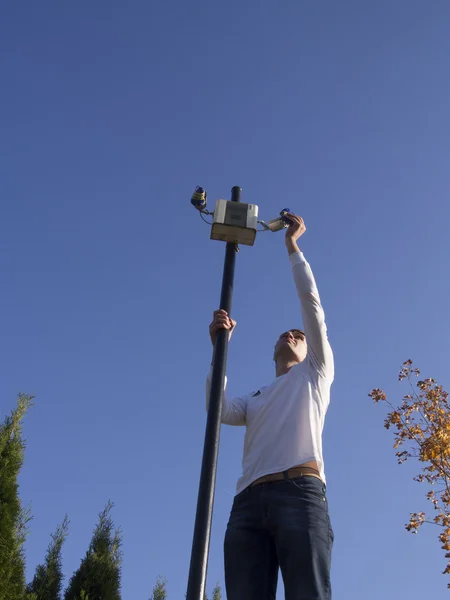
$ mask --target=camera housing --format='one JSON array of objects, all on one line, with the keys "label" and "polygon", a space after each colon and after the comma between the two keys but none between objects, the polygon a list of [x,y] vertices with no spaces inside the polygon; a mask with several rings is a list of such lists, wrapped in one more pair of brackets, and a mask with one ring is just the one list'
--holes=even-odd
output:
[{"label": "camera housing", "polygon": [[254,204],[248,204],[220,199],[218,199],[215,206],[210,239],[239,244],[253,246],[255,242],[258,218],[258,206]]}]

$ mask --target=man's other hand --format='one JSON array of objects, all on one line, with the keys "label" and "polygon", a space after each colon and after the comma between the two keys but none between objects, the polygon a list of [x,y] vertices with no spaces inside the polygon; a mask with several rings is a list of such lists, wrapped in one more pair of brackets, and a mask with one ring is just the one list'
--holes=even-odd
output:
[{"label": "man's other hand", "polygon": [[230,340],[234,329],[236,325],[236,321],[235,321],[229,317],[227,312],[223,309],[214,311],[213,321],[211,323],[209,327],[209,331],[211,339],[213,346],[215,345],[216,337],[218,331],[224,329],[229,331],[229,338]]}]

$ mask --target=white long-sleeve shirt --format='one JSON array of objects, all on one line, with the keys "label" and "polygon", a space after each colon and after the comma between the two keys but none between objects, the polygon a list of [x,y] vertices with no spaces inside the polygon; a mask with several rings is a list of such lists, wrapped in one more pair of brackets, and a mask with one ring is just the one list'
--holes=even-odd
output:
[{"label": "white long-sleeve shirt", "polygon": [[[330,389],[334,376],[334,364],[332,351],[328,341],[324,313],[313,274],[309,265],[300,251],[289,255],[294,279],[301,306],[303,323],[308,349],[306,359],[293,367],[285,374],[276,378],[272,383],[246,395],[230,399],[224,393],[222,423],[237,426],[246,426],[241,476],[237,484],[237,494],[257,479],[267,474],[276,473],[313,460],[317,461],[321,477],[325,483],[324,463],[322,451],[322,434],[326,412],[330,401]],[[212,368],[207,379],[206,402],[208,410]]]}]

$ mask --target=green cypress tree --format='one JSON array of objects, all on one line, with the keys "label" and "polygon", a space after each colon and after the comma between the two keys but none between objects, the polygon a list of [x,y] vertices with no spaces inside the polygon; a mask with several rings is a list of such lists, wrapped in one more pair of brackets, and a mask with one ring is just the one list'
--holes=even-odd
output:
[{"label": "green cypress tree", "polygon": [[21,436],[22,428],[22,420],[32,403],[33,397],[22,393],[18,395],[16,408],[4,420],[0,427],[0,599],[5,600],[17,600],[23,598],[25,591],[25,565],[23,544],[26,536],[27,524],[30,519],[29,512],[22,507],[18,492],[18,476],[23,463],[25,443]]},{"label": "green cypress tree", "polygon": [[152,595],[149,600],[167,600],[166,581],[162,576],[159,576],[155,585],[153,589]]},{"label": "green cypress tree", "polygon": [[219,584],[217,583],[213,591],[213,593],[212,600],[222,600],[221,588]]},{"label": "green cypress tree", "polygon": [[110,514],[113,504],[109,501],[105,508],[99,515],[99,520],[94,530],[90,545],[78,569],[73,575],[65,592],[64,600],[80,600],[84,598],[88,600],[121,600],[120,589],[121,563],[121,532],[114,528],[114,524]]},{"label": "green cypress tree", "polygon": [[36,600],[61,600],[61,595],[63,578],[61,553],[64,542],[67,536],[69,523],[67,515],[66,515],[61,525],[58,526],[55,533],[51,535],[52,539],[48,547],[44,564],[37,567],[33,580],[27,587],[28,599],[33,598]]}]

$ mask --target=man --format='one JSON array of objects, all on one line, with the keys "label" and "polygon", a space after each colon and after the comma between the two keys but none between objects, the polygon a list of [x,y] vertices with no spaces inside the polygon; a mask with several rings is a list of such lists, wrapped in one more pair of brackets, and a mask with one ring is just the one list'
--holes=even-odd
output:
[{"label": "man", "polygon": [[[331,554],[334,537],[328,513],[322,445],[322,434],[334,373],[333,355],[327,337],[324,313],[311,269],[296,243],[306,229],[302,218],[290,213],[285,240],[301,305],[304,330],[293,329],[280,335],[274,350],[276,380],[250,394],[232,399],[224,398],[222,422],[226,424],[246,426],[243,460],[243,473],[238,483],[224,542],[227,600],[275,600],[279,567],[283,578],[286,600],[327,600],[331,598],[330,573]],[[211,340],[214,346],[217,330],[226,329],[231,336],[236,324],[225,311],[215,311],[210,328]],[[210,375],[207,384],[207,407],[209,400]]]}]

